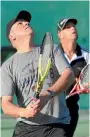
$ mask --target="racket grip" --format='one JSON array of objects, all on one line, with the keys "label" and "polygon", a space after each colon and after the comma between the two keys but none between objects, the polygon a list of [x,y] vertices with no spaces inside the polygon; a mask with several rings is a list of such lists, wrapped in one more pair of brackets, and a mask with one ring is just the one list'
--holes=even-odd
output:
[{"label": "racket grip", "polygon": [[35,93],[34,96],[34,98],[39,99],[39,93]]},{"label": "racket grip", "polygon": [[74,92],[74,93],[67,95],[66,98],[67,99],[72,96],[73,96],[80,93],[76,92]]}]

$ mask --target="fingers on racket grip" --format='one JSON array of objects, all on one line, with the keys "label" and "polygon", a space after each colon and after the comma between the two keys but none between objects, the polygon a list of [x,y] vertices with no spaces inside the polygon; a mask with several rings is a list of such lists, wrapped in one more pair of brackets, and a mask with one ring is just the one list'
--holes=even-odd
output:
[{"label": "fingers on racket grip", "polygon": [[34,97],[37,99],[39,99],[39,93],[35,93]]}]

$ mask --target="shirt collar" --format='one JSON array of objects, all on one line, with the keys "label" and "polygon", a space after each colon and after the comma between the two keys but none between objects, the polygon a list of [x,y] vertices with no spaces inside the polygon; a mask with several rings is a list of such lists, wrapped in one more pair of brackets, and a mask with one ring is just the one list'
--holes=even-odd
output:
[{"label": "shirt collar", "polygon": [[61,45],[61,47],[64,53],[64,54],[70,64],[73,60],[77,59],[78,56],[82,56],[81,47],[80,48],[79,44],[77,44],[76,49],[76,53],[73,55],[71,60],[70,60],[64,51],[62,47]]}]

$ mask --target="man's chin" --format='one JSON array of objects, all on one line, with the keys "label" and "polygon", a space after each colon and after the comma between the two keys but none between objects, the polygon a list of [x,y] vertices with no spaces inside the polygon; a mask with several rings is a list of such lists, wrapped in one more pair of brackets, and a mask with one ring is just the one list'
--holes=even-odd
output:
[{"label": "man's chin", "polygon": [[76,39],[78,39],[78,35],[76,33]]},{"label": "man's chin", "polygon": [[29,35],[33,37],[34,36],[34,32],[31,32]]},{"label": "man's chin", "polygon": [[78,39],[78,36],[77,36],[72,39],[76,40]]}]

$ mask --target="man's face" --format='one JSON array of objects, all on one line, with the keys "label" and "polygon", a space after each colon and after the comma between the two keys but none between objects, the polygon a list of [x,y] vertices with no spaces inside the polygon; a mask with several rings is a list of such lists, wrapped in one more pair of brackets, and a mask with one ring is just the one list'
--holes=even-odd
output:
[{"label": "man's face", "polygon": [[28,22],[24,20],[19,20],[15,23],[14,24],[11,29],[10,31],[10,35],[11,34],[15,37],[24,36],[33,35],[33,33],[34,33],[32,28],[30,27],[29,22]]},{"label": "man's face", "polygon": [[73,40],[71,39],[76,40],[78,37],[77,31],[75,25],[75,24],[71,22],[67,22],[67,23],[64,28],[60,33],[61,34],[61,38],[64,39],[71,40],[69,39]]}]

